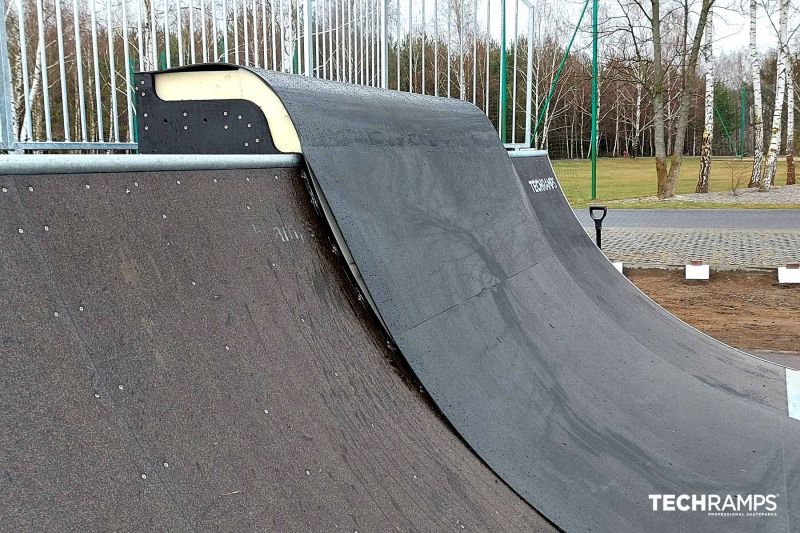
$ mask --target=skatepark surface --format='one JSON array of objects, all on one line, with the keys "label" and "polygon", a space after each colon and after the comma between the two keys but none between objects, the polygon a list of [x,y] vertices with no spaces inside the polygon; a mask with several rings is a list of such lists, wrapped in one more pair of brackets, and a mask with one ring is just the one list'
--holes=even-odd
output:
[{"label": "skatepark surface", "polygon": [[[509,158],[487,118],[466,102],[403,94],[254,70],[281,100],[298,134],[306,171],[256,171],[3,177],[2,290],[11,297],[3,313],[3,404],[4,522],[23,529],[85,528],[131,529],[520,530],[559,528],[569,531],[789,531],[800,522],[800,421],[792,419],[786,369],[732,349],[692,329],[653,303],[614,270],[574,217],[545,156]],[[702,511],[653,511],[651,494],[773,495],[778,505],[771,516],[714,516]]]},{"label": "skatepark surface", "polygon": [[549,525],[472,454],[434,409],[398,353],[390,351],[370,312],[357,300],[326,232],[311,207],[305,187],[297,170],[265,170],[2,177],[2,262],[1,293],[7,296],[0,328],[3,332],[2,442],[3,488],[0,499],[3,529],[38,531],[86,530],[373,531],[425,529],[550,530]]}]

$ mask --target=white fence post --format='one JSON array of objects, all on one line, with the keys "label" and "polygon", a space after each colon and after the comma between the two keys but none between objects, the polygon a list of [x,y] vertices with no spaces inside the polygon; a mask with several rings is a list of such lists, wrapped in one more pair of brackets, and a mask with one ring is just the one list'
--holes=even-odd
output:
[{"label": "white fence post", "polygon": [[310,77],[314,75],[313,70],[313,56],[314,52],[313,47],[313,41],[312,4],[313,0],[305,0],[304,7],[304,19],[303,23],[304,33],[304,63],[305,75]]},{"label": "white fence post", "polygon": [[[13,149],[14,142],[13,121],[13,91],[8,49],[8,45],[5,20],[5,16],[0,17],[0,149]],[[4,14],[6,10],[5,2],[0,2]]]}]

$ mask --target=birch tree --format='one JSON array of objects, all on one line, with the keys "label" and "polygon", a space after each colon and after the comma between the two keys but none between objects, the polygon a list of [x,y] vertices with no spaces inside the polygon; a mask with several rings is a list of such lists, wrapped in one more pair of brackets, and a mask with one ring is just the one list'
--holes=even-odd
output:
[{"label": "birch tree", "polygon": [[757,0],[750,0],[750,41],[749,45],[751,64],[751,74],[753,89],[753,121],[754,153],[751,177],[748,186],[753,187],[757,186],[761,178],[763,163],[763,148],[764,135],[761,81],[761,62],[757,44]]},{"label": "birch tree", "polygon": [[766,160],[766,165],[759,184],[759,191],[768,191],[774,183],[777,167],[781,135],[781,118],[785,94],[787,69],[786,71],[787,58],[787,28],[788,22],[789,0],[781,0],[780,7],[779,32],[779,48],[777,65],[775,101],[771,130],[771,138]]},{"label": "birch tree", "polygon": [[794,155],[794,129],[795,107],[794,102],[795,98],[794,91],[794,71],[793,60],[789,52],[787,43],[787,68],[786,72],[787,86],[787,123],[786,146],[786,159],[787,165],[786,184],[791,185],[795,184],[795,165],[793,157]]},{"label": "birch tree", "polygon": [[146,71],[156,70],[158,62],[157,60],[155,18],[153,0],[144,0],[143,4],[140,8],[142,11],[141,15],[142,23],[142,30],[144,42],[144,49],[139,52],[141,56],[143,69]]},{"label": "birch tree", "polygon": [[690,75],[696,71],[700,48],[709,12],[715,0],[702,0],[693,36],[689,43],[689,26],[690,8],[687,1],[682,3],[683,17],[683,32],[679,51],[680,65],[680,86],[676,124],[669,165],[667,167],[667,118],[666,113],[667,95],[667,76],[670,71],[664,63],[662,29],[661,0],[650,0],[651,12],[645,15],[649,20],[652,32],[653,54],[653,79],[652,93],[654,117],[653,122],[653,136],[657,181],[657,194],[659,198],[668,198],[674,196],[677,182],[680,173],[691,101]]},{"label": "birch tree", "polygon": [[708,188],[711,165],[714,119],[714,68],[713,45],[713,11],[709,10],[705,34],[704,58],[705,64],[705,89],[704,112],[704,127],[702,139],[699,174],[696,189],[696,193],[708,193]]}]

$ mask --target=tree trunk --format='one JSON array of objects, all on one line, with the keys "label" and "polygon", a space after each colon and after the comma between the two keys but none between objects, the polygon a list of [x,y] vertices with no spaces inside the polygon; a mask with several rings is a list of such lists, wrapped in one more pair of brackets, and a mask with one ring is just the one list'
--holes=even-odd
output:
[{"label": "tree trunk", "polygon": [[643,86],[641,79],[637,79],[636,84],[636,94],[635,117],[632,144],[632,157],[635,158],[639,156],[639,152],[641,129],[642,96]]},{"label": "tree trunk", "polygon": [[750,0],[750,43],[751,73],[753,88],[753,97],[754,101],[753,110],[753,121],[754,151],[753,166],[748,187],[753,187],[757,186],[761,178],[763,162],[763,147],[764,135],[762,102],[761,85],[761,66],[760,57],[757,46],[757,5],[756,0]]},{"label": "tree trunk", "polygon": [[[659,196],[664,199],[674,196],[677,183],[680,174],[690,106],[691,92],[689,85],[689,78],[696,70],[700,47],[709,12],[715,0],[703,0],[689,54],[688,61],[686,59],[686,46],[682,50],[683,58],[681,71],[682,77],[679,101],[678,116],[668,174],[663,184],[659,189]],[[654,4],[660,0],[652,0]],[[655,49],[655,33],[654,35],[654,51]],[[688,17],[688,12],[683,16]]]},{"label": "tree trunk", "polygon": [[795,98],[794,93],[794,79],[793,81],[794,70],[792,58],[789,52],[787,43],[787,67],[786,71],[787,87],[787,125],[786,148],[786,159],[787,165],[786,184],[791,185],[795,184],[795,165],[793,157],[794,153],[794,116],[795,107],[794,102]]},{"label": "tree trunk", "polygon": [[662,63],[662,48],[660,20],[660,0],[651,0],[652,12],[651,17],[653,48],[653,73],[654,81],[652,90],[653,94],[654,117],[653,124],[654,128],[653,137],[657,178],[657,196],[663,198],[669,196],[668,192],[666,158],[664,103],[664,75]]},{"label": "tree trunk", "polygon": [[787,41],[787,29],[789,0],[781,0],[779,27],[779,50],[777,66],[775,101],[771,131],[771,138],[766,160],[766,166],[759,185],[759,191],[768,191],[774,183],[777,167],[781,135],[781,118],[786,86]]},{"label": "tree trunk", "polygon": [[613,146],[612,157],[616,157],[618,152],[619,147],[619,143],[620,117],[620,109],[619,98],[617,98],[615,113],[614,144]]},{"label": "tree trunk", "polygon": [[[37,46],[36,56],[32,80],[29,92],[30,120],[34,122],[34,113],[33,109],[38,99],[41,88],[42,70],[41,57],[42,55],[41,46]],[[39,140],[40,136],[36,134],[36,130],[39,126],[39,122],[30,124],[28,116],[24,116],[20,129],[18,137],[23,142],[28,141]],[[33,138],[28,134],[33,132]]]},{"label": "tree trunk", "polygon": [[713,13],[709,11],[705,34],[704,58],[705,62],[705,91],[704,114],[704,128],[701,147],[700,166],[699,174],[695,192],[700,193],[708,193],[711,165],[714,119],[714,68],[713,45]]},{"label": "tree trunk", "polygon": [[158,64],[156,46],[157,46],[156,37],[156,30],[154,27],[154,18],[152,0],[144,0],[142,8],[142,30],[144,38],[144,50],[140,50],[143,66],[145,71],[156,70]]}]

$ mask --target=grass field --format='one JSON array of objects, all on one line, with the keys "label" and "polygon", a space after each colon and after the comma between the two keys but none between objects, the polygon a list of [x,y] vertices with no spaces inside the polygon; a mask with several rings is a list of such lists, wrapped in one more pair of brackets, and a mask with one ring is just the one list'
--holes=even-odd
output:
[{"label": "grass field", "polygon": [[[597,201],[602,202],[654,196],[656,192],[655,162],[652,158],[627,159],[617,158],[600,158],[597,164]],[[576,207],[582,207],[591,202],[590,189],[591,166],[589,160],[553,160],[553,167],[571,204]],[[709,188],[711,192],[723,192],[732,190],[732,184],[738,180],[740,188],[746,188],[749,178],[753,160],[733,158],[718,158],[713,161]],[[695,189],[699,167],[699,157],[684,157],[676,193],[692,193]],[[682,202],[670,202],[668,206],[663,202],[638,202],[625,207],[649,208],[658,207],[687,207],[692,208],[731,207],[731,205]],[[786,170],[785,161],[779,161],[776,181],[778,185],[785,183]],[[786,207],[770,204],[751,204],[746,207]]]}]

